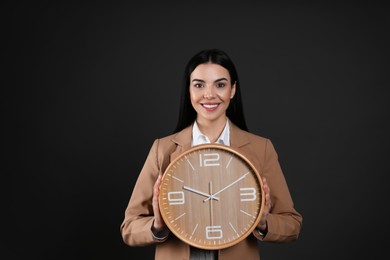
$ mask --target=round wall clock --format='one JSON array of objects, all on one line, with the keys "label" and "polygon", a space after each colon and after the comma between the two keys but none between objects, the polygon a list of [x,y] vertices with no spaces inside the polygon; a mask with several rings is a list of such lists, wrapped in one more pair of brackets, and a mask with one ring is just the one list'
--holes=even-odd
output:
[{"label": "round wall clock", "polygon": [[218,144],[204,144],[195,146],[181,154],[169,164],[162,178],[159,200],[160,211],[167,226],[174,235],[189,245],[202,249],[213,250],[227,248],[245,239],[256,227],[261,218],[264,202],[264,194],[262,181],[260,175],[248,159],[236,150],[230,147]]}]

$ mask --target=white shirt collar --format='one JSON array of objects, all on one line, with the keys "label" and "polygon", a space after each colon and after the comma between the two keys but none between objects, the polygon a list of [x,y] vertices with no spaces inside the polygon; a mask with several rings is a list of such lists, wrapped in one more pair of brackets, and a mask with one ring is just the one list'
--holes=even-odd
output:
[{"label": "white shirt collar", "polygon": [[[197,124],[197,123],[195,119],[192,130],[192,146],[208,143],[210,143],[210,141],[208,137],[202,133],[201,132]],[[230,146],[230,133],[229,120],[227,120],[224,129],[218,139],[217,139],[216,143],[225,145]]]}]

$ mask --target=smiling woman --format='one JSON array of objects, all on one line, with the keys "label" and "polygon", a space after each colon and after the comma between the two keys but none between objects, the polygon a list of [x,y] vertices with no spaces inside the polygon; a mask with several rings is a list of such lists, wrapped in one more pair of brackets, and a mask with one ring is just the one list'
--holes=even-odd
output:
[{"label": "smiling woman", "polygon": [[[121,227],[122,238],[127,245],[134,246],[156,245],[155,259],[260,259],[257,241],[282,242],[297,240],[301,229],[302,215],[296,211],[275,150],[269,139],[250,133],[247,128],[241,103],[240,84],[234,64],[226,53],[217,49],[203,50],[192,57],[185,68],[183,90],[178,124],[173,134],[155,140],[134,188]],[[207,143],[216,143],[224,147],[230,147],[236,151],[245,155],[249,164],[253,165],[253,172],[258,172],[262,183],[261,194],[248,184],[242,187],[238,185],[250,172],[234,177],[226,175],[231,161],[227,158],[218,178],[210,171],[199,171],[197,178],[189,176],[185,177],[183,172],[176,176],[166,171],[171,168],[171,164],[186,156],[190,150]],[[237,214],[228,214],[220,207],[216,207],[220,201],[229,201],[243,207],[242,202],[257,201],[260,197],[263,201],[259,217],[243,239],[224,247],[196,246],[203,243],[208,245],[232,241],[228,234],[233,230],[233,238],[237,233],[237,228],[242,221],[234,221],[227,218]],[[218,153],[200,152],[192,163],[187,159],[186,169],[187,173],[195,167],[205,168],[223,164]],[[174,227],[170,224],[178,219],[187,219],[188,216],[194,225],[190,234],[197,232],[197,237],[203,237],[204,241],[189,242],[181,237],[185,227]],[[159,200],[165,197],[177,212],[176,218],[170,220],[167,214],[171,214],[167,208],[160,209]],[[202,218],[203,214],[198,215],[202,208],[210,214],[211,223],[201,227],[196,218]],[[162,187],[162,179],[165,186],[170,178],[180,184],[171,192],[166,193],[166,186]],[[194,214],[184,217],[186,212],[180,212],[180,205],[189,206]],[[238,189],[236,193],[224,191],[233,186]],[[195,209],[185,203],[198,205]],[[189,196],[195,196],[195,200],[191,200]],[[243,210],[248,216],[248,210]]]},{"label": "smiling woman", "polygon": [[[235,83],[232,84],[229,74],[229,71],[220,65],[211,63],[199,65],[191,74],[191,80],[190,93],[191,103],[197,114],[197,123],[200,131],[210,138],[210,142],[215,142],[226,124],[226,111],[229,106],[231,100],[234,96],[236,88]],[[214,127],[207,127],[211,125]]]}]

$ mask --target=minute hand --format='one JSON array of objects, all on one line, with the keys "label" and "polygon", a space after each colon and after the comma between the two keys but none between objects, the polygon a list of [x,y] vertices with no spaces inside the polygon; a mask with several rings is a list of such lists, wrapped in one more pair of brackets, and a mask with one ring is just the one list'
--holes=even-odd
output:
[{"label": "minute hand", "polygon": [[211,195],[203,201],[205,202],[213,198],[220,193],[233,185],[246,177],[250,172],[248,172],[233,182],[223,188],[217,192]]}]

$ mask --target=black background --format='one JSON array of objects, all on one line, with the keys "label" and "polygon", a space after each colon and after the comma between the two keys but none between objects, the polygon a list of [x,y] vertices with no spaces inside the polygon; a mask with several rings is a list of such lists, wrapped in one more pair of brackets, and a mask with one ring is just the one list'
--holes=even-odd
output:
[{"label": "black background", "polygon": [[13,259],[153,259],[153,246],[134,248],[126,246],[121,239],[119,228],[136,179],[154,139],[172,133],[177,120],[182,76],[185,64],[192,55],[205,48],[219,48],[226,51],[235,63],[240,77],[246,118],[250,131],[273,140],[297,210],[304,216],[301,235],[297,241],[286,244],[259,243],[262,259],[339,259],[341,255],[362,259],[388,255],[388,192],[385,175],[389,173],[388,160],[389,134],[389,8],[380,2],[240,1],[235,4],[224,1],[194,1],[190,3],[161,2],[127,3],[106,2],[84,4],[24,3],[2,4],[4,22],[2,55],[3,169],[3,224],[1,254]]}]

